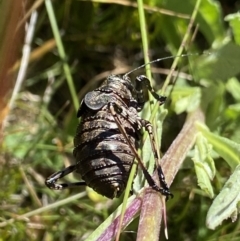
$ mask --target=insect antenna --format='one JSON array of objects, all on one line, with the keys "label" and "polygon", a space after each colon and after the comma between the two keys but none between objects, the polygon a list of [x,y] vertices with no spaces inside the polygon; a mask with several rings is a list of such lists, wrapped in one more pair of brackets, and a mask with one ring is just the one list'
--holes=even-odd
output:
[{"label": "insect antenna", "polygon": [[173,56],[170,56],[156,59],[140,66],[128,72],[123,76],[124,78],[128,76],[130,74],[146,66],[154,63],[159,62],[163,60],[175,58],[182,57],[186,57],[190,56],[199,55],[199,53],[192,53],[190,54],[185,54]]}]

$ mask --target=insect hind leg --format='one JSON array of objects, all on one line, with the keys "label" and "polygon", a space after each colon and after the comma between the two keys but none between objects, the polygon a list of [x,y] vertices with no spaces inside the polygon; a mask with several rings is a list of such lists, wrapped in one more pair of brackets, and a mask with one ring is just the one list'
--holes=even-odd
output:
[{"label": "insect hind leg", "polygon": [[[131,117],[131,113],[116,104],[116,103],[111,102],[107,105],[109,105],[109,109],[114,118],[117,125],[122,134],[125,138],[134,155],[138,162],[149,185],[155,190],[159,192],[163,195],[166,196],[167,201],[170,195],[171,198],[173,196],[169,190],[169,189],[165,181],[164,175],[160,167],[158,170],[159,175],[160,183],[164,185],[161,187],[158,186],[149,173],[144,165],[144,164],[137,152],[136,148],[133,145],[128,137],[128,136],[124,127],[122,127],[121,123],[117,114],[122,115],[124,118],[132,123],[132,119],[133,121],[135,119]],[[150,124],[150,122],[143,122],[146,120],[141,119],[141,121],[137,120],[135,124],[139,125],[137,126],[142,128],[141,123],[142,122],[147,125],[146,123]],[[156,155],[158,154],[153,154]]]},{"label": "insect hind leg", "polygon": [[[141,124],[147,131],[149,135],[152,148],[154,156],[160,183],[163,189],[167,196],[173,197],[173,196],[170,192],[167,184],[165,180],[165,177],[163,173],[162,169],[160,165],[160,159],[159,154],[157,151],[155,139],[153,133],[153,128],[150,122],[146,120],[142,119],[140,120]],[[151,93],[154,98],[158,101],[159,105],[161,105],[165,102],[166,98],[165,96],[158,95],[152,88],[152,87],[149,80],[146,76],[142,75],[141,75],[136,78],[136,88],[137,100],[138,104],[137,109],[139,111],[141,110],[145,102],[144,95],[144,89],[147,88]]]},{"label": "insect hind leg", "polygon": [[67,188],[79,186],[86,186],[86,183],[84,182],[67,183],[63,183],[57,184],[56,182],[61,178],[71,173],[76,170],[76,165],[72,165],[60,171],[53,174],[46,179],[45,183],[48,188],[57,190],[61,190]]},{"label": "insect hind leg", "polygon": [[165,180],[165,177],[160,164],[160,158],[157,151],[155,139],[153,133],[153,129],[152,125],[149,121],[142,119],[141,118],[141,122],[143,126],[144,126],[147,131],[149,135],[150,141],[154,156],[155,162],[157,166],[157,170],[159,179],[161,186],[166,193],[166,196],[170,196],[172,199],[173,195],[169,190],[169,188]]}]

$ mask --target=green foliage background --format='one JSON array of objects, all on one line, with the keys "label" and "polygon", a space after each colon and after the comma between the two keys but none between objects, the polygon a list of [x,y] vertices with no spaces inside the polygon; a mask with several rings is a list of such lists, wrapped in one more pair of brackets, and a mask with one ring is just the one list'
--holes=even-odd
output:
[{"label": "green foliage background", "polygon": [[[77,98],[79,103],[85,94],[99,85],[110,73],[123,74],[143,64],[142,42],[136,1],[94,1],[53,1],[54,11],[66,54],[64,61],[60,58],[46,9],[43,1],[37,10],[39,14],[32,46],[32,53],[25,80],[15,103],[15,108],[11,111],[2,146],[0,191],[0,240],[84,240],[122,203],[122,199],[108,200],[84,188],[59,191],[48,190],[43,181],[53,173],[74,162],[72,155],[73,140],[78,122],[74,102]],[[184,124],[187,114],[201,108],[205,118],[206,127],[199,125],[196,144],[187,156],[172,184],[171,190],[175,197],[167,203],[168,229],[170,240],[239,240],[239,219],[233,224],[229,218],[213,231],[206,227],[206,216],[214,195],[218,194],[227,179],[239,163],[240,137],[240,85],[239,81],[240,67],[240,18],[237,12],[239,8],[237,1],[224,1],[202,0],[194,26],[197,27],[197,31],[192,30],[189,40],[185,45],[185,52],[190,56],[179,59],[178,71],[175,75],[176,84],[171,93],[172,85],[167,88],[168,101],[165,106],[169,110],[163,125],[161,152],[165,152],[174,140]],[[196,1],[192,0],[181,1],[177,0],[150,0],[144,2],[149,44],[149,55],[151,60],[168,56],[176,55],[187,29]],[[155,89],[160,90],[172,64],[173,59],[168,59],[152,65],[153,83]],[[136,240],[138,223],[138,217],[125,229],[132,232],[122,232],[121,240]],[[70,91],[63,67],[63,63],[68,63],[72,74],[74,91]],[[70,181],[80,179],[76,174],[65,178]],[[144,74],[144,68],[131,75]],[[165,239],[162,231],[160,239]],[[233,192],[240,193],[237,188]],[[190,55],[197,52],[200,55]]]}]

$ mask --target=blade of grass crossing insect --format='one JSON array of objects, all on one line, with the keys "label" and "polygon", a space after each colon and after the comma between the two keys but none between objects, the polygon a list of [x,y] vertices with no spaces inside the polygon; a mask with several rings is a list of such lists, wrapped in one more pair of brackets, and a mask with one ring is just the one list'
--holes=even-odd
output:
[{"label": "blade of grass crossing insect", "polygon": [[[143,2],[142,0],[139,0],[137,1],[138,5],[139,21],[141,33],[142,43],[144,59],[145,64],[146,64],[150,62],[149,55],[149,49],[148,36],[147,27],[144,9]],[[150,81],[151,86],[152,84],[152,78],[151,69],[150,65],[145,65],[146,75]],[[153,157],[153,155],[149,162],[148,170],[152,170],[154,169],[155,161]],[[153,133],[156,138],[156,145],[159,146],[159,141],[156,134],[156,128],[154,128],[153,131]],[[150,96],[149,94],[149,103],[155,103],[155,101],[151,94]],[[153,108],[153,106],[154,105],[150,104],[148,106],[148,111],[151,112]],[[154,127],[156,126],[156,122],[154,119],[153,122],[152,121]],[[143,149],[144,151],[145,147],[143,144]],[[140,148],[139,152],[143,151]],[[140,156],[142,156],[141,154],[140,152]]]},{"label": "blade of grass crossing insect", "polygon": [[131,170],[125,191],[124,197],[123,200],[122,209],[119,224],[118,230],[116,236],[116,241],[120,240],[121,227],[122,227],[124,217],[127,206],[127,202],[129,197],[130,192],[132,188],[132,183],[136,172],[137,166],[136,162],[133,163]]},{"label": "blade of grass crossing insect", "polygon": [[[147,199],[152,195],[145,194],[144,197],[145,201],[143,204],[140,216],[139,226],[138,231],[137,240],[144,240],[144,236],[146,238],[151,238],[148,240],[158,240],[159,229],[157,227],[159,223],[159,219],[154,215],[151,215],[149,211],[149,207],[151,210],[151,205],[148,201]],[[149,62],[148,49],[149,49],[148,42],[148,38],[145,18],[142,0],[138,0],[138,5],[140,25],[141,29],[143,49],[144,53],[145,64]],[[155,136],[156,146],[159,147],[159,140],[156,129],[156,121],[155,118],[152,122],[154,128],[153,129],[153,135]],[[157,193],[153,192],[153,197],[152,197],[155,202],[155,206],[156,208],[160,201],[161,202]],[[153,155],[149,163],[149,169],[153,169],[155,164],[155,161]],[[146,69],[146,74],[149,79],[151,84],[151,72],[150,67],[148,64],[149,68],[145,67]],[[153,109],[153,104],[149,104],[149,105],[148,109],[151,113]],[[151,94],[149,99],[150,103],[154,103],[152,95]],[[158,155],[159,157],[159,149],[157,148]],[[151,224],[150,223],[152,224],[147,226],[147,224]]]},{"label": "blade of grass crossing insect", "polygon": [[[148,41],[146,28],[146,24],[144,12],[143,4],[142,0],[138,0],[137,2],[138,6],[138,10],[139,16],[140,25],[142,41],[143,48],[144,60],[145,64],[149,62],[150,62],[150,60],[148,54]],[[120,219],[120,223],[117,234],[116,239],[118,241],[120,237],[121,228],[123,220],[126,207],[127,200],[131,190],[133,181],[136,171],[137,167],[137,163],[135,161],[134,164],[132,166],[127,185],[125,192],[123,203],[121,216]],[[150,65],[146,65],[145,67],[147,76],[151,83],[151,74]]]},{"label": "blade of grass crossing insect", "polygon": [[[150,61],[148,52],[149,50],[148,35],[147,30],[146,21],[144,9],[143,2],[142,0],[139,0],[137,1],[138,5],[139,21],[141,33],[142,43],[144,59],[145,64],[147,64],[145,67],[146,73],[146,75],[150,81],[151,85],[152,83],[152,79],[151,68],[149,64],[146,63],[149,63]],[[149,169],[153,169],[155,164],[155,162],[153,157],[152,155],[152,159],[149,162]],[[159,141],[156,134],[156,128],[153,129],[153,130],[156,141],[156,145],[159,146]],[[150,103],[155,103],[155,101],[152,96],[153,95],[149,95],[149,99]],[[149,111],[151,112],[153,108],[153,104],[149,104]],[[156,124],[155,120],[154,119],[152,123],[155,128]]]},{"label": "blade of grass crossing insect", "polygon": [[[139,19],[141,34],[143,50],[144,60],[145,64],[149,63],[150,61],[148,53],[148,41],[147,32],[145,16],[144,11],[143,4],[142,0],[138,0],[137,3],[138,3],[138,7]],[[150,81],[151,83],[151,70],[150,65],[145,65],[146,75]]]}]

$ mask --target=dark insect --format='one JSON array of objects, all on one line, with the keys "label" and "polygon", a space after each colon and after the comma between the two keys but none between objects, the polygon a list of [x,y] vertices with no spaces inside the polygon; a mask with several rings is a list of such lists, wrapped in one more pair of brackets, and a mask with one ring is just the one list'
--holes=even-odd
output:
[{"label": "dark insect", "polygon": [[[152,130],[152,126],[150,122],[141,118],[137,114],[143,107],[145,99],[143,94],[145,87],[151,92],[154,98],[158,100],[159,104],[164,104],[166,97],[157,95],[153,90],[147,77],[142,75],[136,78],[136,86],[135,88],[127,74],[122,77],[114,75],[110,75],[102,85],[102,86],[86,94],[77,113],[77,117],[81,117],[81,123],[78,125],[76,135],[74,139],[74,149],[73,154],[76,159],[76,164],[72,165],[61,171],[55,173],[46,179],[46,185],[52,189],[62,189],[73,186],[86,185],[92,188],[100,194],[110,198],[118,197],[122,194],[126,187],[131,167],[135,158],[137,159],[138,163],[142,170],[147,181],[152,188],[168,198],[173,196],[170,191],[165,181],[165,178],[160,165],[158,164],[160,159],[156,150],[156,146]],[[150,137],[152,147],[157,167],[161,187],[158,186],[149,174],[137,152],[142,129],[144,126]],[[55,181],[74,171],[78,172],[85,182],[68,183],[58,184]]]}]

